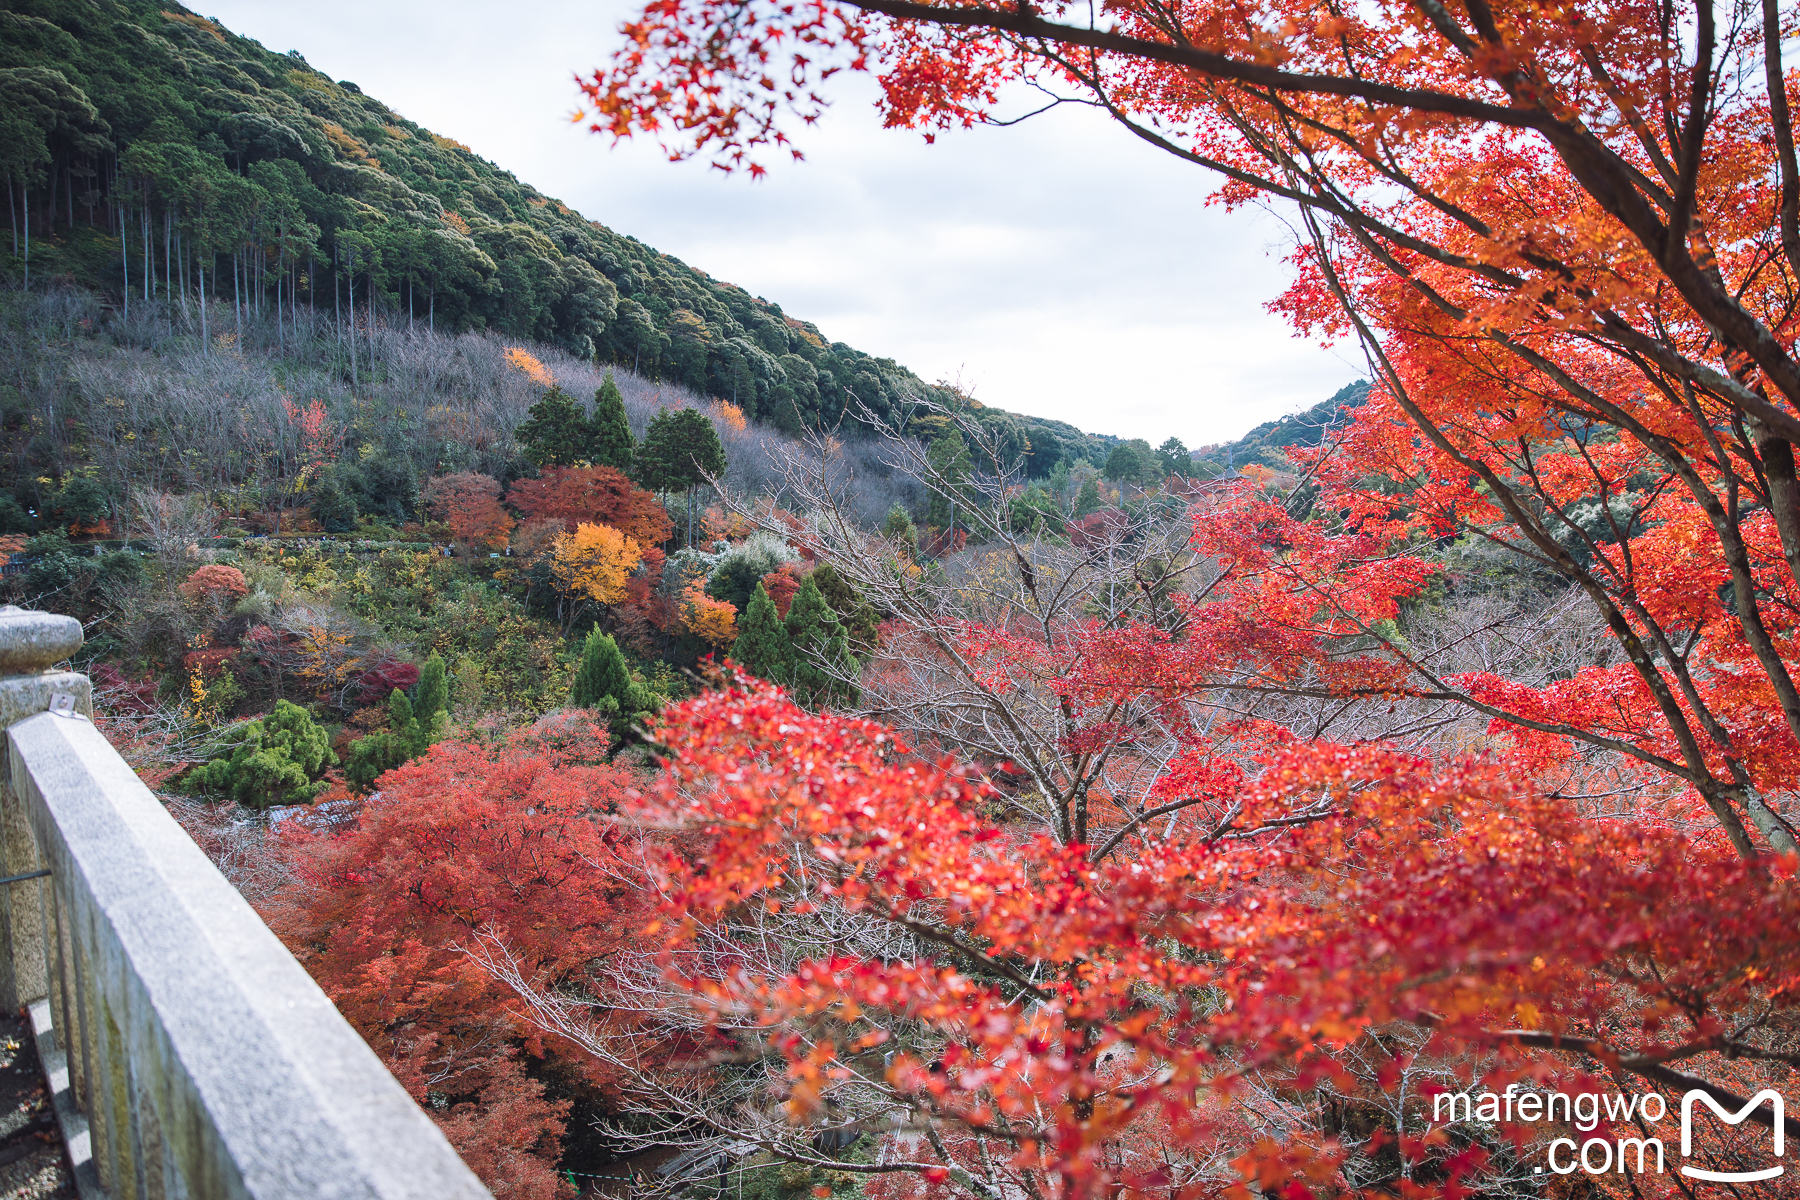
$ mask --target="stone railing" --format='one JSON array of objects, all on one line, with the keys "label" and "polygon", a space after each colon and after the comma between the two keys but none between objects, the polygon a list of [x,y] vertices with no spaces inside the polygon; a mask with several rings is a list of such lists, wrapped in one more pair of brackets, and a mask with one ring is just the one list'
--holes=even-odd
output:
[{"label": "stone railing", "polygon": [[489,1194],[322,992],[94,727],[88,679],[76,673],[47,671],[81,645],[81,626],[71,618],[0,608],[0,721],[7,729],[8,757],[0,814],[0,1004],[30,1009],[83,1200],[180,1197],[488,1200]]}]

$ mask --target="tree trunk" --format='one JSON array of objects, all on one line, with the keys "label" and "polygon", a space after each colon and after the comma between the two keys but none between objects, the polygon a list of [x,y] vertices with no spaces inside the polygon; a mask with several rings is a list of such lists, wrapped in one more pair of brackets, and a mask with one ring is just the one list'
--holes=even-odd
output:
[{"label": "tree trunk", "polygon": [[29,189],[27,184],[22,190],[24,223],[24,285],[28,290],[30,282],[29,268],[30,264],[30,228]]},{"label": "tree trunk", "polygon": [[208,321],[206,293],[206,270],[202,261],[198,266],[199,306],[203,349],[203,353],[210,354],[210,339]]},{"label": "tree trunk", "polygon": [[368,337],[370,354],[368,364],[372,386],[374,372],[376,352],[376,313],[374,307],[373,282],[372,277],[366,286],[365,310],[368,323]]},{"label": "tree trunk", "polygon": [[145,203],[140,206],[140,219],[143,241],[144,260],[143,277],[144,299],[147,304],[152,298],[152,264],[149,213],[146,191]]},{"label": "tree trunk", "polygon": [[180,298],[184,322],[191,325],[191,318],[188,301],[186,270],[188,263],[188,246],[177,225],[175,236],[176,253],[182,267],[182,279],[177,291]]},{"label": "tree trunk", "polygon": [[353,390],[360,388],[357,346],[354,335],[355,306],[354,297],[354,260],[347,275],[346,284],[347,294],[346,298],[349,321],[349,325],[346,334],[346,343],[349,350]]},{"label": "tree trunk", "polygon": [[240,267],[241,249],[233,248],[234,315],[238,345],[241,350],[243,327],[243,288],[240,278]]},{"label": "tree trunk", "polygon": [[129,307],[131,288],[127,248],[128,240],[124,230],[125,217],[121,210],[119,222],[121,247],[123,315],[124,321],[129,322]]}]

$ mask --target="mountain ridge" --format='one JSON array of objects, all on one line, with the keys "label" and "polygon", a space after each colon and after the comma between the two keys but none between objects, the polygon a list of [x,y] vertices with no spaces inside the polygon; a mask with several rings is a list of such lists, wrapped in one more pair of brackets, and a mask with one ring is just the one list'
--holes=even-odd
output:
[{"label": "mountain ridge", "polygon": [[119,228],[128,232],[125,273],[150,262],[149,298],[172,301],[200,286],[223,287],[227,259],[254,300],[327,308],[370,301],[390,319],[420,320],[451,330],[480,328],[556,346],[578,357],[623,364],[739,405],[747,415],[789,433],[854,425],[865,407],[878,419],[933,433],[933,410],[966,415],[1038,477],[1064,458],[1100,463],[1120,438],[982,405],[948,384],[927,382],[895,361],[826,338],[815,323],[576,211],[450,137],[420,126],[350,81],[332,80],[296,51],[279,54],[207,17],[162,0],[2,0],[0,9],[0,92],[18,112],[49,112],[38,164],[13,130],[4,136],[13,175],[35,174],[50,218],[32,231],[32,269],[119,292]]}]

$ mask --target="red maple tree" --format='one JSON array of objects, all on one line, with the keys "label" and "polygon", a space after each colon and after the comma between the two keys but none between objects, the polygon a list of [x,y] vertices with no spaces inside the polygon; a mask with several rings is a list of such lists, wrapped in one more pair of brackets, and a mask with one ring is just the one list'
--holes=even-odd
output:
[{"label": "red maple tree", "polygon": [[[484,939],[502,942],[534,985],[548,987],[580,980],[588,963],[636,939],[644,923],[641,898],[623,883],[615,832],[609,822],[631,780],[624,770],[605,763],[607,733],[584,723],[550,720],[493,743],[441,741],[424,756],[386,774],[346,827],[341,809],[289,829],[285,849],[293,881],[262,905],[264,916],[497,1196],[544,1200],[564,1193],[555,1170],[569,1102],[545,1098],[543,1084],[526,1070],[526,1058],[558,1057],[560,1047],[511,1013],[508,990],[470,956]],[[587,1086],[604,1089],[611,1082],[586,1064]]]},{"label": "red maple tree", "polygon": [[556,520],[570,533],[581,523],[606,525],[619,530],[642,546],[657,546],[671,538],[674,529],[664,508],[652,493],[636,487],[622,472],[608,466],[554,467],[545,468],[539,478],[516,480],[508,490],[506,500],[528,520]]}]

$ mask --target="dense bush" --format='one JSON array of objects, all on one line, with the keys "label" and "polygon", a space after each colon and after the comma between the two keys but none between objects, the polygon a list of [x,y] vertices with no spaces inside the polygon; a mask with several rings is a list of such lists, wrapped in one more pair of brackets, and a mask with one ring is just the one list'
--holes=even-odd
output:
[{"label": "dense bush", "polygon": [[329,737],[306,710],[285,700],[278,700],[269,716],[249,722],[233,731],[237,743],[188,775],[187,786],[196,792],[221,794],[246,807],[263,808],[276,804],[309,804],[326,786],[319,781],[328,767],[336,765],[337,759],[329,747]]}]

